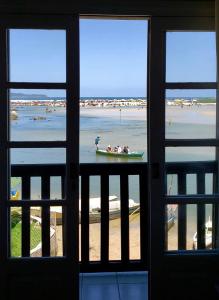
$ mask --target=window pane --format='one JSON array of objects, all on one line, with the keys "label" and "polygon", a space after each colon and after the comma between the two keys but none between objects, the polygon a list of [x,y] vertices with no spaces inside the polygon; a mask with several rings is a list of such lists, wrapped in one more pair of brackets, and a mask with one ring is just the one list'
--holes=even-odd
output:
[{"label": "window pane", "polygon": [[9,42],[10,44],[10,81],[25,82],[66,82],[66,34],[64,30],[43,30],[21,29],[11,29]]},{"label": "window pane", "polygon": [[185,162],[189,161],[190,162],[195,161],[193,162],[206,161],[214,161],[215,159],[215,154],[216,148],[214,147],[167,147],[165,152],[166,162]]},{"label": "window pane", "polygon": [[170,196],[175,195],[186,195],[209,194],[218,194],[217,170],[216,151],[216,147],[167,147],[166,150],[166,194]]},{"label": "window pane", "polygon": [[66,139],[66,92],[63,90],[10,90],[10,139],[13,141],[61,141]]},{"label": "window pane", "polygon": [[165,99],[166,107],[165,134],[166,138],[171,139],[182,139],[211,138],[216,138],[216,90],[167,90],[166,93],[166,101]]},{"label": "window pane", "polygon": [[166,82],[212,82],[216,81],[216,57],[215,34],[214,32],[168,32],[167,35],[166,63]]},{"label": "window pane", "polygon": [[[167,241],[166,242],[167,246],[167,250],[183,250],[198,250],[197,240],[198,218],[200,217],[198,207],[198,205],[193,204],[185,205],[168,205],[166,210],[170,211],[170,206],[174,207],[174,222],[172,226],[168,230],[166,236]],[[205,229],[200,233],[204,235],[205,242],[203,249],[212,249],[213,232],[212,231],[213,206],[210,204],[208,204],[203,206],[204,212],[204,224]],[[185,239],[185,244],[180,246],[180,241],[178,233],[179,226],[180,228],[181,238]],[[184,214],[180,214],[180,210],[184,209]],[[170,212],[168,212],[168,213],[170,217]]]},{"label": "window pane", "polygon": [[14,149],[11,149],[10,153],[11,165],[11,191],[10,200],[30,199],[32,200],[51,199],[64,199],[65,197],[64,187],[65,183],[66,150],[62,148],[18,148]]}]

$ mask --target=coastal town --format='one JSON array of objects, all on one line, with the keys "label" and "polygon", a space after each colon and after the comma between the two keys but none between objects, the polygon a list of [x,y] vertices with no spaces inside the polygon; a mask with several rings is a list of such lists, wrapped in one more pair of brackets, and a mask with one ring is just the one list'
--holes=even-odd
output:
[{"label": "coastal town", "polygon": [[[113,108],[118,107],[142,107],[142,108],[147,106],[147,100],[144,98],[118,98],[110,99],[104,98],[88,99],[84,98],[80,100],[80,107],[88,107],[105,108],[109,107]],[[66,107],[66,99],[58,99],[52,100],[54,99],[38,100],[25,100],[19,99],[17,100],[11,100],[11,105],[12,109],[16,107],[23,106],[45,106],[53,108],[58,107]],[[181,106],[179,107],[198,105],[196,106],[205,105],[216,105],[215,98],[205,101],[205,99],[191,98],[187,99],[183,98],[172,98],[170,99],[166,99],[166,104],[169,106]]]}]

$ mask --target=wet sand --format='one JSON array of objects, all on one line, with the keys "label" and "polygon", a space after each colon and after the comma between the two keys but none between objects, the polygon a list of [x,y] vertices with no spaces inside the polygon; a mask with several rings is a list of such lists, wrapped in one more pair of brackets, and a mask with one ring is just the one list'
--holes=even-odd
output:
[{"label": "wet sand", "polygon": [[[195,105],[193,106],[185,106],[182,108],[179,106],[166,106],[166,121],[176,122],[178,123],[215,124],[216,109],[216,105],[201,105],[199,106]],[[115,108],[80,108],[80,115],[90,117],[97,117],[101,116],[102,117],[117,118],[117,119],[121,118],[124,120],[147,120],[147,107],[127,107],[121,108],[117,107]]]}]

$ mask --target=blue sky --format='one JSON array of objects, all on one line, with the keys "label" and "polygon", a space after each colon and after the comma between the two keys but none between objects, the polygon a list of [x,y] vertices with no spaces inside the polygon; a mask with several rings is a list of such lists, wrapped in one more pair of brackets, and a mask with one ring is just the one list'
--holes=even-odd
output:
[{"label": "blue sky", "polygon": [[[82,19],[80,23],[80,88],[82,97],[91,96],[106,96],[142,97],[146,96],[147,66],[147,21],[140,20],[127,21],[129,20],[86,20]],[[58,30],[51,31],[45,30],[10,30],[10,73],[12,81],[22,81],[63,82],[66,80],[65,73],[65,43],[66,39],[64,31]],[[179,82],[192,81],[215,81],[216,73],[215,64],[215,40],[214,33],[171,32],[167,34],[167,81]],[[212,91],[180,91],[180,95],[185,96],[197,96],[195,95],[205,96],[212,95]],[[63,91],[56,91],[54,95],[54,91],[43,91],[50,96],[59,96],[63,95]],[[172,91],[167,94],[171,96],[179,95],[179,91]],[[24,91],[30,93],[33,91]]]}]

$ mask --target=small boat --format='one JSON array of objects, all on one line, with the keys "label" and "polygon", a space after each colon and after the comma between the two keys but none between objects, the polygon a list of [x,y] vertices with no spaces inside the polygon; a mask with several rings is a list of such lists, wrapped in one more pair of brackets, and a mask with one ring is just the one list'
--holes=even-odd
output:
[{"label": "small boat", "polygon": [[144,152],[136,152],[134,151],[129,153],[119,152],[121,153],[111,151],[107,151],[102,149],[98,149],[97,151],[96,149],[96,154],[101,155],[109,156],[114,157],[131,158],[142,158],[144,154]]},{"label": "small boat", "polygon": [[[90,198],[89,213],[89,223],[99,223],[101,219],[101,200],[98,196],[98,198]],[[120,202],[121,202],[118,198],[117,196],[109,196],[109,220],[120,218],[121,213]],[[140,204],[135,202],[133,199],[129,199],[129,214],[133,214],[139,212],[140,208]],[[81,223],[81,201],[79,201],[79,223]]]},{"label": "small boat", "polygon": [[[209,218],[207,222],[205,224],[205,248],[207,249],[211,249],[212,247],[212,222],[210,216],[209,217]],[[193,237],[193,250],[197,250],[197,233],[196,231]]]},{"label": "small boat", "polygon": [[[101,201],[100,197],[96,197],[98,198],[90,198],[89,207],[89,223],[100,223],[101,219]],[[120,218],[121,210],[120,205],[120,201],[117,196],[113,195],[114,196],[109,196],[109,220]],[[62,207],[58,206],[52,206],[50,209],[50,215],[52,223],[57,225],[61,225],[62,223]],[[129,199],[129,214],[133,214],[139,212],[140,208],[140,204],[135,202],[133,199]],[[35,216],[40,216],[42,210],[38,207],[33,207],[35,208],[31,208],[31,214]],[[81,223],[81,200],[79,200],[79,223]]]},{"label": "small boat", "polygon": [[19,192],[15,190],[11,190],[11,200],[18,200],[19,196]]}]

